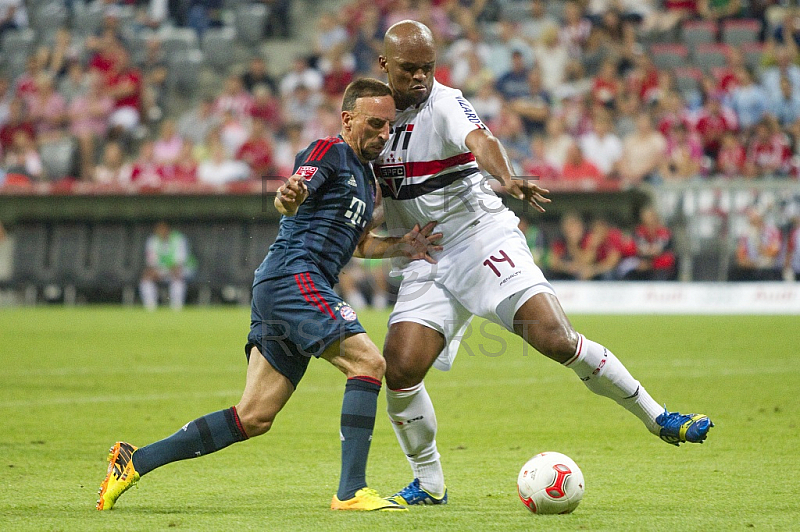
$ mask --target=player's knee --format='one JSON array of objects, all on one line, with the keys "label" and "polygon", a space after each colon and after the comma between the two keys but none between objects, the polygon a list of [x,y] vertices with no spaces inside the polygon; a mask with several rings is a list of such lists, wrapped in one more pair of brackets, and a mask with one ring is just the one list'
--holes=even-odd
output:
[{"label": "player's knee", "polygon": [[424,379],[425,371],[421,371],[410,359],[399,359],[395,358],[390,360],[386,365],[386,375],[385,373],[386,384],[389,389],[396,390],[410,388],[417,385]]},{"label": "player's knee", "polygon": [[271,429],[275,416],[270,412],[261,412],[247,408],[237,407],[237,412],[245,432],[249,437],[253,437],[261,435],[267,432]]},{"label": "player's knee", "polygon": [[377,350],[371,350],[361,356],[358,361],[357,365],[354,369],[355,374],[369,376],[379,380],[382,380],[385,374],[386,368],[386,363],[384,359]]},{"label": "player's knee", "polygon": [[535,347],[544,355],[560,363],[565,362],[574,356],[578,340],[578,333],[570,327],[568,328],[560,324],[552,324],[554,325],[543,327],[538,333],[535,342]]}]

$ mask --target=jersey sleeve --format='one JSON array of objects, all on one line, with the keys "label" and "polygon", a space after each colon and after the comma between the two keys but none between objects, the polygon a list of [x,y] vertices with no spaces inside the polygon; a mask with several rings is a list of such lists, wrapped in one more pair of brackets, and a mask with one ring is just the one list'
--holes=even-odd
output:
[{"label": "jersey sleeve", "polygon": [[340,168],[340,151],[333,146],[341,141],[337,139],[322,139],[313,143],[310,147],[299,154],[295,161],[295,169],[293,173],[301,176],[305,179],[305,183],[310,195],[317,191],[327,180],[336,176]]},{"label": "jersey sleeve", "polygon": [[472,131],[478,129],[488,130],[475,111],[471,103],[461,95],[445,97],[435,101],[433,106],[434,120],[434,126],[438,134],[442,136],[446,141],[460,148],[464,151],[468,151],[465,141],[468,134]]}]

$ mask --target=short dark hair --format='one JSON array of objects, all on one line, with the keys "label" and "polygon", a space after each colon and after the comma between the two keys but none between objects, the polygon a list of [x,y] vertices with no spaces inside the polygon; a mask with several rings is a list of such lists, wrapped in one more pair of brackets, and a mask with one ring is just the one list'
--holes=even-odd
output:
[{"label": "short dark hair", "polygon": [[374,97],[391,96],[392,92],[389,86],[385,83],[379,80],[372,78],[360,78],[350,83],[345,90],[341,107],[342,111],[352,111],[355,107],[357,99],[367,97]]}]

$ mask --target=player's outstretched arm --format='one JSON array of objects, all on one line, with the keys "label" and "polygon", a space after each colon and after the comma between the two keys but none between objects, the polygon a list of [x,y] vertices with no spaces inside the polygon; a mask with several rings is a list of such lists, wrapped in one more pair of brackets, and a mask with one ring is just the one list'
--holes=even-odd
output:
[{"label": "player's outstretched arm", "polygon": [[274,202],[275,207],[282,215],[291,216],[295,215],[299,207],[307,198],[309,193],[302,176],[295,174],[288,178],[287,182],[278,189]]},{"label": "player's outstretched arm", "polygon": [[443,233],[432,233],[438,222],[428,222],[422,229],[417,223],[412,230],[402,237],[388,237],[376,235],[367,231],[357,246],[354,256],[360,258],[378,258],[405,257],[411,260],[424,260],[431,263],[437,262],[429,253],[443,250],[442,246],[436,243],[442,238]]},{"label": "player's outstretched arm", "polygon": [[540,187],[533,182],[531,177],[525,178],[515,177],[512,166],[504,148],[498,139],[485,129],[476,129],[468,134],[465,140],[468,149],[472,152],[481,168],[485,170],[502,184],[508,193],[521,200],[526,200],[540,212],[546,212],[541,203],[548,203],[552,201],[544,195],[550,191]]}]

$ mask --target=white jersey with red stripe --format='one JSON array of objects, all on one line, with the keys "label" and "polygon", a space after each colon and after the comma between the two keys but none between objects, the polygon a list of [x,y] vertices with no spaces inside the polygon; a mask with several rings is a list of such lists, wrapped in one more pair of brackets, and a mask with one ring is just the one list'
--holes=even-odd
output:
[{"label": "white jersey with red stripe", "polygon": [[[391,236],[403,236],[418,222],[421,226],[430,221],[439,221],[436,231],[443,233],[442,245],[447,249],[469,236],[471,228],[476,227],[485,216],[505,217],[516,226],[516,216],[504,206],[480,172],[474,156],[464,143],[468,134],[477,129],[487,129],[461,91],[434,82],[430,96],[424,103],[399,112],[389,140],[384,149],[373,165],[382,190],[387,227]],[[402,260],[394,265],[402,268]]]}]

